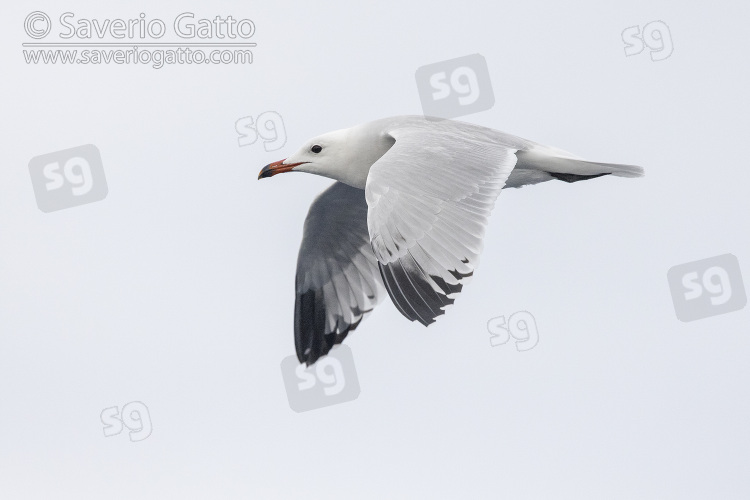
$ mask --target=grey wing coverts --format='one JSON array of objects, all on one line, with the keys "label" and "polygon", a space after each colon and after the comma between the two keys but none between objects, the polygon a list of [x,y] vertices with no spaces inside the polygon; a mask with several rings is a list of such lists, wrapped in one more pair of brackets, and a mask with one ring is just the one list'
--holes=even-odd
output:
[{"label": "grey wing coverts", "polygon": [[[389,295],[401,313],[409,319],[428,325],[443,313],[478,265],[485,229],[494,204],[516,162],[515,151],[525,145],[520,140],[492,137],[488,129],[464,125],[460,128],[450,122],[428,126],[419,123],[400,127],[390,132],[396,143],[370,169],[365,191],[369,207],[368,224],[374,252]],[[447,128],[446,133],[437,134],[433,131],[440,126]]]},{"label": "grey wing coverts", "polygon": [[355,329],[364,317],[385,295],[377,261],[371,247],[367,224],[367,207],[364,191],[342,183],[336,182],[317,197],[310,208],[304,225],[303,238],[297,262],[294,324],[296,353],[300,362],[309,365],[328,353],[333,346],[342,342],[349,332]]}]

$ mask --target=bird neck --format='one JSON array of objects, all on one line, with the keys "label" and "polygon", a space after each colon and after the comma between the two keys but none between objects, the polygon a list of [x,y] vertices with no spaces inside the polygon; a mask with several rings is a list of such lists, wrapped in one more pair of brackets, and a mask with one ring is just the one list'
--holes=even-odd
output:
[{"label": "bird neck", "polygon": [[374,163],[378,160],[391,148],[395,141],[391,136],[368,123],[353,127],[348,130],[346,143],[348,152],[343,169],[339,171],[340,178],[335,179],[356,188],[364,189],[366,184],[370,169]]}]

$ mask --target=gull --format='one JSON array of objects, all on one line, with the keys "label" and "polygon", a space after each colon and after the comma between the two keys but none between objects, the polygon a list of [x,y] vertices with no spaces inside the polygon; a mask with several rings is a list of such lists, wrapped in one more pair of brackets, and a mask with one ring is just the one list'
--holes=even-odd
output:
[{"label": "gull", "polygon": [[265,166],[259,173],[259,179],[286,172],[305,172],[330,178],[336,181],[313,201],[306,218],[297,264],[295,285],[294,334],[297,359],[309,367],[347,337],[387,293],[402,316],[427,326],[443,314],[477,269],[488,219],[501,190],[555,180],[571,183],[603,176],[642,177],[643,169],[637,166],[586,161],[567,152],[478,125],[419,116],[400,116],[387,118],[324,134],[308,141],[292,156]]}]

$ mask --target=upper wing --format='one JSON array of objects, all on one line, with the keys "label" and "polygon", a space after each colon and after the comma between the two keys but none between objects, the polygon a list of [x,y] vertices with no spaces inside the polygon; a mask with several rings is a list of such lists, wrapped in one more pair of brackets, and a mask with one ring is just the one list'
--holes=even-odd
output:
[{"label": "upper wing", "polygon": [[310,207],[304,226],[304,233],[297,264],[295,316],[294,321],[296,350],[299,361],[309,365],[328,352],[333,346],[342,342],[348,333],[356,328],[362,319],[383,297],[383,287],[376,260],[371,248],[367,226],[367,207],[363,190],[336,182],[317,197]]},{"label": "upper wing", "polygon": [[367,221],[373,248],[387,291],[400,312],[409,319],[428,325],[444,312],[444,306],[454,303],[451,295],[460,291],[466,278],[470,277],[477,265],[487,221],[495,201],[516,162],[515,152],[524,145],[509,136],[492,137],[490,130],[457,122],[443,121],[436,124],[406,124],[388,132],[396,142],[370,169],[365,190],[369,208]]}]

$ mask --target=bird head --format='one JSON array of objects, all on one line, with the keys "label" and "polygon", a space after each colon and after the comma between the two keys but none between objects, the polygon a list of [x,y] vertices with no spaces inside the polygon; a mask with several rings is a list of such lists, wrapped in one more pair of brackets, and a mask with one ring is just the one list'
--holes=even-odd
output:
[{"label": "bird head", "polygon": [[309,140],[296,152],[287,158],[267,165],[259,172],[258,179],[273,176],[280,173],[291,172],[305,172],[330,178],[358,188],[363,189],[371,166],[393,143],[392,139],[386,140],[383,136],[361,128],[355,127],[327,133]]},{"label": "bird head", "polygon": [[305,172],[334,178],[333,176],[346,168],[346,152],[344,146],[346,139],[344,130],[325,134],[309,140],[297,151],[288,158],[266,165],[259,173],[258,179],[273,176],[280,173],[291,172]]}]

